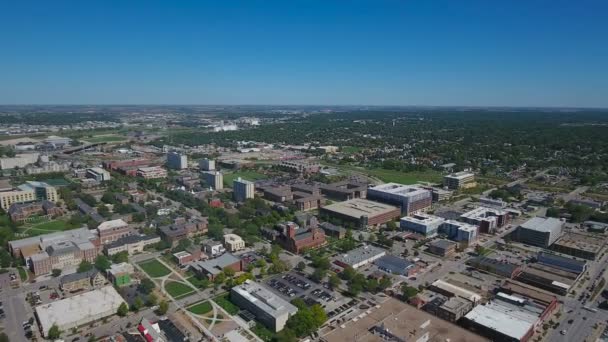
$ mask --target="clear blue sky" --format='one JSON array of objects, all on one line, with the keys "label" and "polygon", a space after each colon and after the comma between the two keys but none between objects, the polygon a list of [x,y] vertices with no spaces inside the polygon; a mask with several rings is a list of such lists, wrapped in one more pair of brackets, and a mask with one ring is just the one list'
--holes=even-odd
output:
[{"label": "clear blue sky", "polygon": [[608,107],[608,1],[560,0],[451,1],[410,0],[236,1],[115,1],[7,0],[0,2],[0,104],[339,104],[553,106]]}]

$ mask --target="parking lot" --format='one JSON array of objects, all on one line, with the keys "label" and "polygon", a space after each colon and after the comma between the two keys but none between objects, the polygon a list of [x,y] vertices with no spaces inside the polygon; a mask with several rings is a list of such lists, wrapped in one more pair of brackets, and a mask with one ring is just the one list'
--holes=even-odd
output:
[{"label": "parking lot", "polygon": [[290,301],[296,298],[299,298],[305,301],[307,305],[321,304],[327,311],[332,310],[339,304],[338,302],[343,296],[329,289],[328,284],[320,284],[316,283],[302,275],[295,272],[291,272],[283,275],[278,275],[266,281],[267,286],[274,292],[285,300]]}]

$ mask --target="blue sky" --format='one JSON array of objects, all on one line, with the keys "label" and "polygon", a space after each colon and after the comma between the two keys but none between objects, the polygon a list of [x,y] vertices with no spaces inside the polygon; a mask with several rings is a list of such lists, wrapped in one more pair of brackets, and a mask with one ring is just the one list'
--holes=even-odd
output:
[{"label": "blue sky", "polygon": [[48,1],[0,1],[0,104],[332,104],[608,107],[608,1],[546,1],[524,0],[492,1],[325,0],[241,1]]}]

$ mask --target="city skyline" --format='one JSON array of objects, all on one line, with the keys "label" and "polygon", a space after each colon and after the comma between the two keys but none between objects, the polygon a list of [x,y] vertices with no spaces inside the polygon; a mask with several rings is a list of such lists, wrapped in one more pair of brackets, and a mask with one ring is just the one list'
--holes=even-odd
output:
[{"label": "city skyline", "polygon": [[608,32],[608,26],[603,17],[608,5],[598,1],[493,4],[477,1],[459,2],[435,1],[422,4],[411,2],[338,2],[334,1],[280,2],[185,2],[178,5],[170,2],[146,3],[95,2],[85,3],[61,1],[50,3],[22,2],[2,5],[0,13],[0,39],[6,52],[0,55],[0,105],[25,104],[76,104],[293,105],[328,105],[607,108],[608,101],[608,46],[602,43]]}]

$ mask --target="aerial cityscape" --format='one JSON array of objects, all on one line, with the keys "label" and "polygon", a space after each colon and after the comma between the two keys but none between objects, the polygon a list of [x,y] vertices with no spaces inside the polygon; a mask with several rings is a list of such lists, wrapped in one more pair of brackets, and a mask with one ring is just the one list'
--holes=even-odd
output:
[{"label": "aerial cityscape", "polygon": [[54,341],[163,342],[204,341],[239,342],[483,342],[608,341],[608,58],[608,6],[599,2],[525,4],[480,2],[339,1],[275,2],[80,2],[58,1],[34,5],[26,2],[0,5],[0,36],[5,53],[0,54],[0,342]]}]

